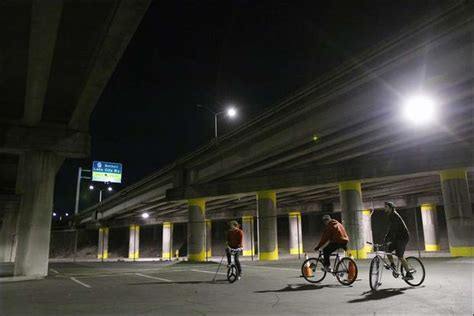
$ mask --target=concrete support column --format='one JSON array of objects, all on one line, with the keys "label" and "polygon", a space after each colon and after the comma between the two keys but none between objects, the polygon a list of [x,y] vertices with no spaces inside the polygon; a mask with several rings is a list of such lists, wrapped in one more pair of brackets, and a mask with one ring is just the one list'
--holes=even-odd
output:
[{"label": "concrete support column", "polygon": [[14,262],[16,253],[17,233],[17,224],[18,212],[5,212],[2,223],[2,227],[0,235],[0,262]]},{"label": "concrete support column", "polygon": [[163,225],[163,236],[162,241],[163,239],[162,250],[162,259],[165,260],[172,260],[173,254],[173,223],[169,222],[164,222]]},{"label": "concrete support column", "polygon": [[367,258],[367,254],[370,250],[369,246],[366,242],[366,237],[364,229],[362,195],[360,182],[353,181],[349,182],[344,182],[339,184],[342,218],[343,224],[349,236],[348,250],[348,254],[352,254],[356,259],[363,259]]},{"label": "concrete support column", "polygon": [[128,258],[131,259],[138,259],[139,257],[139,240],[140,226],[136,224],[131,224],[129,230],[129,251]]},{"label": "concrete support column", "polygon": [[188,260],[191,261],[201,262],[206,260],[206,239],[205,204],[205,199],[192,199],[188,201]]},{"label": "concrete support column", "polygon": [[99,228],[98,248],[98,259],[108,259],[108,246],[109,228],[107,227],[103,227]]},{"label": "concrete support column", "polygon": [[210,219],[206,219],[205,221],[206,225],[206,260],[209,259],[212,255],[212,222]]},{"label": "concrete support column", "polygon": [[289,242],[290,254],[294,254],[297,255],[303,253],[302,227],[301,222],[301,212],[297,211],[289,212]]},{"label": "concrete support column", "polygon": [[[365,210],[364,209],[362,213],[363,217],[363,227],[365,235],[365,241],[373,243],[373,237],[371,221],[371,216],[372,210],[368,209]],[[365,244],[365,247],[367,247],[367,252],[371,252],[373,248],[369,245]]]},{"label": "concrete support column", "polygon": [[474,248],[473,233],[474,235],[473,214],[467,180],[466,170],[462,169],[441,170],[440,174],[444,205],[446,216],[450,252],[452,256],[474,256]]},{"label": "concrete support column", "polygon": [[423,227],[423,231],[425,244],[425,251],[439,251],[440,247],[438,231],[438,226],[436,204],[421,204],[421,214]]},{"label": "concrete support column", "polygon": [[257,193],[257,207],[259,226],[259,260],[265,261],[278,260],[277,224],[276,203],[276,192],[272,191],[261,191]]},{"label": "concrete support column", "polygon": [[254,217],[252,216],[243,216],[242,219],[243,241],[243,256],[254,256],[255,254],[255,249],[253,241],[254,239]]},{"label": "concrete support column", "polygon": [[18,235],[17,250],[14,271],[14,276],[46,276],[48,272],[48,266],[53,200],[55,175],[62,160],[52,152],[26,152],[24,158],[24,176],[22,180],[24,190],[20,210],[18,221]]}]

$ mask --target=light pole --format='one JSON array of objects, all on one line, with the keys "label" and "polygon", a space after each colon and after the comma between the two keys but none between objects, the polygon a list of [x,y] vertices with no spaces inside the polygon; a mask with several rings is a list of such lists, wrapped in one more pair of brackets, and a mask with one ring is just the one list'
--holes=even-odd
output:
[{"label": "light pole", "polygon": [[82,167],[79,167],[78,171],[77,184],[76,191],[75,210],[75,215],[77,215],[79,211],[79,203],[80,187],[81,181],[82,179],[86,179],[90,180],[92,178],[87,176],[82,176],[82,172],[93,172],[90,170],[86,169],[82,169]]},{"label": "light pole", "polygon": [[217,112],[214,111],[208,107],[200,104],[197,104],[197,107],[204,108],[210,112],[214,115],[215,138],[217,139],[218,137],[218,116],[223,114],[227,114],[228,117],[232,118],[236,116],[238,114],[237,113],[236,109],[232,106],[223,111]]},{"label": "light pole", "polygon": [[[99,190],[99,203],[103,202],[102,201],[102,195],[103,189],[98,187],[97,189]],[[89,188],[91,191],[95,189],[94,185],[91,184],[89,187]],[[107,189],[107,191],[111,192],[113,190],[111,186],[108,186]]]}]

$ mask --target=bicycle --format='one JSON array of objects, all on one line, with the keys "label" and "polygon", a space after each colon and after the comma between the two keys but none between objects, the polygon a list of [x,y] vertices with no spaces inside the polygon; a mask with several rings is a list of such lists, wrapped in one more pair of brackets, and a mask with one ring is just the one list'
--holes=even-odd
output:
[{"label": "bicycle", "polygon": [[235,254],[243,249],[241,248],[229,248],[230,253],[231,257],[231,262],[229,266],[228,265],[227,276],[227,281],[228,279],[229,283],[233,283],[237,280],[239,279],[240,275],[239,275],[237,267],[235,263]]},{"label": "bicycle", "polygon": [[322,281],[325,277],[328,272],[337,278],[338,282],[346,286],[350,285],[357,279],[358,271],[357,265],[353,259],[346,256],[340,257],[339,252],[330,255],[336,257],[334,262],[333,267],[329,272],[324,269],[323,258],[323,251],[319,249],[319,256],[306,259],[303,263],[301,268],[302,274],[306,281],[313,283],[318,283]]},{"label": "bicycle", "polygon": [[385,249],[386,244],[374,244],[367,241],[367,244],[373,245],[375,256],[370,263],[369,274],[369,284],[371,289],[375,291],[381,284],[383,270],[381,265],[383,262],[383,267],[388,270],[391,270],[394,278],[398,278],[401,274],[403,280],[408,284],[412,286],[418,286],[422,284],[425,278],[425,269],[423,264],[420,259],[412,256],[405,258],[409,266],[409,269],[414,279],[407,279],[405,269],[401,263],[400,265],[400,260],[397,256],[397,262],[394,269],[389,261],[386,260],[386,255],[391,254],[380,249]]}]

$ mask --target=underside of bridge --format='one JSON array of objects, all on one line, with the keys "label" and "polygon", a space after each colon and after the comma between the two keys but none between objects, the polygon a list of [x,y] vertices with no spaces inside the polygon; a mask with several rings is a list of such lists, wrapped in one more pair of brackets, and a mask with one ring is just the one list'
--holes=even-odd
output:
[{"label": "underside of bridge", "polygon": [[65,158],[82,158],[88,156],[90,150],[89,117],[95,105],[147,8],[150,1],[128,1],[108,0],[104,1],[32,0],[0,1],[0,38],[2,46],[0,57],[0,211],[2,218],[2,233],[0,237],[0,259],[4,261],[15,261],[15,275],[28,276],[43,276],[47,274],[51,220],[55,175]]},{"label": "underside of bridge", "polygon": [[[311,212],[341,212],[343,222],[349,226],[350,233],[362,242],[350,244],[350,248],[362,256],[366,254],[363,225],[365,210],[371,208],[383,208],[383,201],[395,200],[400,208],[422,207],[428,224],[434,205],[441,205],[446,215],[451,255],[473,255],[472,189],[473,185],[473,86],[474,82],[473,53],[473,27],[472,2],[450,3],[438,16],[419,19],[418,23],[410,26],[311,83],[235,131],[218,138],[168,166],[81,213],[76,220],[76,224],[103,227],[154,224],[180,222],[188,222],[188,258],[201,260],[207,251],[205,243],[208,220],[238,218],[259,218],[261,257],[270,260],[277,258],[275,241],[276,219],[265,221],[262,217],[273,218],[282,214],[292,215]],[[427,126],[408,123],[401,113],[403,104],[412,96],[422,93],[436,100],[437,118]],[[426,224],[425,230],[431,231],[436,229]],[[151,216],[147,219],[140,217],[145,212]],[[420,113],[420,120],[428,113]]]}]

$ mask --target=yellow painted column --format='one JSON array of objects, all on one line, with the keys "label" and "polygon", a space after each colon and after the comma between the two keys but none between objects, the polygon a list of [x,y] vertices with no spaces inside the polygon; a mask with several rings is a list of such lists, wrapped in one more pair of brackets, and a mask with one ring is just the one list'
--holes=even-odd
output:
[{"label": "yellow painted column", "polygon": [[255,217],[246,215],[242,217],[242,229],[244,237],[243,238],[243,256],[254,256],[255,254],[255,248],[253,243],[254,239],[254,218]]},{"label": "yellow painted column", "polygon": [[206,260],[208,260],[211,258],[212,254],[212,222],[209,218],[205,220],[206,224]]},{"label": "yellow painted column", "polygon": [[109,228],[107,227],[103,227],[99,228],[98,250],[98,254],[97,258],[100,259],[108,259],[108,244]]},{"label": "yellow painted column", "polygon": [[301,212],[297,211],[293,211],[288,214],[289,216],[289,242],[290,254],[295,255],[304,253],[303,248],[302,232],[301,217]]},{"label": "yellow painted column", "polygon": [[348,182],[341,182],[339,185],[342,219],[344,227],[345,227],[349,237],[348,249],[348,253],[358,259],[364,259],[368,257],[368,252],[372,251],[371,248],[366,242],[366,235],[364,226],[362,196],[361,183],[357,181],[350,181]]},{"label": "yellow painted column", "polygon": [[440,251],[440,246],[438,232],[437,212],[435,204],[426,203],[421,205],[421,213],[423,228],[424,239],[425,245],[425,251]]},{"label": "yellow painted column", "polygon": [[129,251],[128,258],[131,259],[138,259],[139,257],[139,236],[140,226],[136,224],[131,224],[129,228],[130,229],[129,234]]},{"label": "yellow painted column", "polygon": [[451,169],[441,171],[440,175],[444,206],[446,216],[447,228],[449,242],[450,252],[452,256],[470,257],[474,256],[474,222],[466,171],[465,169]]},{"label": "yellow painted column", "polygon": [[169,222],[164,222],[163,225],[162,249],[162,259],[165,260],[172,260],[173,254],[173,223]]},{"label": "yellow painted column", "polygon": [[259,228],[259,260],[266,261],[278,260],[277,224],[276,203],[276,192],[272,191],[259,191],[257,194],[257,205]]},{"label": "yellow painted column", "polygon": [[201,262],[206,261],[206,229],[205,206],[205,199],[192,199],[188,201],[188,260],[190,261]]}]

